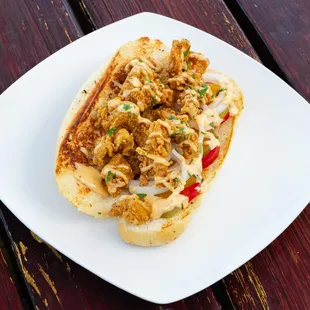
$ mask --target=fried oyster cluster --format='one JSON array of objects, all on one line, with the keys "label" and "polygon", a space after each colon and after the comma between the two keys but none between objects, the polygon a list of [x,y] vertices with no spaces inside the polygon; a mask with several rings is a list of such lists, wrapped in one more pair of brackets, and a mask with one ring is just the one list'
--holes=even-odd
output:
[{"label": "fried oyster cluster", "polygon": [[119,85],[120,90],[116,97],[108,101],[101,100],[91,114],[95,134],[94,143],[81,145],[80,149],[87,159],[87,164],[93,166],[101,173],[103,185],[112,197],[122,196],[113,206],[108,215],[114,217],[124,217],[129,223],[142,224],[152,218],[152,199],[143,194],[137,195],[132,192],[128,192],[130,182],[134,181],[137,186],[151,186],[155,188],[165,188],[171,192],[184,189],[185,182],[182,178],[180,169],[174,169],[176,162],[171,156],[172,150],[177,150],[189,164],[197,158],[202,151],[203,142],[199,141],[199,129],[191,123],[202,113],[204,106],[209,104],[215,99],[211,88],[206,85],[202,78],[209,64],[209,60],[199,53],[191,52],[189,40],[173,40],[168,66],[163,66],[159,63],[144,57],[130,61],[125,68],[126,77],[123,83]]}]

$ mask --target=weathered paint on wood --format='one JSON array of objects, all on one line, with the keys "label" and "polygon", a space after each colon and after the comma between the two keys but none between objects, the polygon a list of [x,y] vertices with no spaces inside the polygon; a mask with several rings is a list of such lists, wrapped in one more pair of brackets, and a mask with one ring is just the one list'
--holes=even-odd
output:
[{"label": "weathered paint on wood", "polygon": [[21,269],[26,279],[35,304],[40,309],[85,309],[89,310],[98,309],[136,309],[141,308],[149,310],[166,309],[198,309],[202,307],[205,309],[213,309],[217,310],[221,308],[213,293],[210,289],[202,291],[194,296],[173,304],[162,306],[144,301],[117,288],[99,278],[70,260],[44,242],[28,229],[3,206],[2,207],[7,227],[14,227],[14,229],[7,231],[12,240],[13,247]]},{"label": "weathered paint on wood", "polygon": [[14,280],[9,270],[9,266],[7,260],[6,253],[6,249],[4,246],[3,236],[1,236],[1,230],[0,232],[0,310],[6,310],[11,309],[22,310],[23,308]]}]

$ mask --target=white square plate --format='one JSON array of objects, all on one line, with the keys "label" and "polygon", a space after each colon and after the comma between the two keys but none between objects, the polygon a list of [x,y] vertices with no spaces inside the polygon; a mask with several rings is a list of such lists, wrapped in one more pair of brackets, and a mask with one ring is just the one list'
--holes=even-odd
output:
[{"label": "white square plate", "polygon": [[[264,248],[284,230],[304,208],[309,201],[310,149],[310,108],[306,101],[280,79],[260,64],[231,46],[212,36],[190,26],[159,15],[144,13],[123,20],[98,30],[76,41],[45,60],[26,74],[3,93],[0,99],[0,198],[21,221],[42,238],[65,255],[107,281],[131,293],[147,300],[159,303],[173,302],[202,290],[240,266]],[[168,245],[155,248],[142,248],[125,244],[119,237],[116,222],[112,220],[97,220],[79,212],[60,195],[54,181],[54,158],[57,133],[63,117],[80,87],[92,72],[97,68],[123,44],[141,36],[157,37],[170,46],[172,39],[185,37],[191,41],[193,50],[201,52],[211,60],[211,68],[227,73],[239,83],[244,92],[246,104],[229,153],[223,166],[185,233],[176,241]]]}]

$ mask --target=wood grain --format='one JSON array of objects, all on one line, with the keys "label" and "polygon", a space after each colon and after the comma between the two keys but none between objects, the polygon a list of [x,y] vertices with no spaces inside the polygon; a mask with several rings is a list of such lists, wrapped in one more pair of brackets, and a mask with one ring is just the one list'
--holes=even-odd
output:
[{"label": "wood grain", "polygon": [[310,309],[310,238],[309,234],[310,220],[310,205],[304,211],[286,231],[275,241],[249,262],[234,272],[229,276],[222,280],[231,299],[238,309]]},{"label": "wood grain", "polygon": [[0,15],[0,65],[1,69],[0,82],[0,93],[22,75],[38,63],[56,51],[80,37],[82,33],[75,20],[70,9],[60,0],[48,0],[44,1],[36,0],[2,0]]},{"label": "wood grain", "polygon": [[4,242],[0,232],[0,310],[6,310],[11,309],[22,310],[23,308],[15,283],[11,275],[7,261],[6,254],[6,249],[4,246]]},{"label": "wood grain", "polygon": [[[214,286],[180,302],[162,306],[151,304],[124,292],[100,279],[66,258],[44,243],[36,241],[27,228],[14,217],[6,208],[2,206],[7,227],[7,232],[22,271],[27,280],[29,289],[32,293],[33,303],[40,309],[136,309],[140,307],[145,309],[229,309],[233,306],[238,309],[307,309],[309,302],[306,295],[309,289],[309,232],[302,229],[309,227],[309,207],[288,230],[269,247],[247,264],[224,279],[222,283],[232,303],[222,304],[222,299],[217,299],[214,294]],[[63,46],[78,38],[82,33],[67,3],[54,0],[43,2],[38,0],[22,1],[3,0],[5,4],[0,12],[0,64],[2,69],[0,77],[0,93],[17,78],[40,61]],[[100,27],[127,16],[144,11],[155,12],[175,18],[209,32],[258,59],[257,55],[227,9],[223,1],[179,0],[128,1],[124,0],[71,0],[70,3],[79,8],[81,14],[89,25],[88,29]],[[217,290],[217,296],[226,294]],[[299,297],[294,289],[294,284],[298,289]]]},{"label": "wood grain", "polygon": [[142,308],[147,310],[168,309],[176,309],[180,310],[193,309],[221,309],[211,290],[204,290],[193,297],[168,305],[162,306],[144,301],[117,288],[104,281],[86,270],[59,253],[28,230],[17,218],[12,215],[8,209],[2,206],[5,220],[8,228],[7,232],[12,241],[13,249],[15,251],[18,261],[27,281],[30,291],[32,292],[34,303],[39,309],[72,309],[76,310],[111,309],[137,309]]},{"label": "wood grain", "polygon": [[300,0],[291,1],[289,0],[264,0],[260,1],[254,0],[234,0],[238,3],[264,41],[276,61],[292,86],[310,102],[310,30],[310,1]]},{"label": "wood grain", "polygon": [[201,0],[155,0],[151,1],[147,0],[117,0],[75,0],[91,17],[95,27],[98,28],[132,15],[145,11],[152,12],[168,16],[189,24],[216,36],[246,53],[252,57],[258,59],[257,55],[247,39],[236,23],[233,17],[227,8],[223,1]]}]

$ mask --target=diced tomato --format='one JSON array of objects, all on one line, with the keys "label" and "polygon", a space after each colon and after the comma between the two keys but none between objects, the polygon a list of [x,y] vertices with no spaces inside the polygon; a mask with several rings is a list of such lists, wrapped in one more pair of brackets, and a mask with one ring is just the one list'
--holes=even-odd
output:
[{"label": "diced tomato", "polygon": [[223,119],[221,123],[222,124],[229,119],[230,115],[228,112],[225,117]]},{"label": "diced tomato", "polygon": [[219,155],[220,147],[218,146],[216,147],[210,151],[203,157],[202,161],[202,165],[203,169],[204,169],[210,166],[215,160],[218,156]]},{"label": "diced tomato", "polygon": [[196,189],[201,184],[198,182],[195,183],[187,187],[182,191],[181,190],[180,194],[187,196],[189,200],[189,202],[193,200],[199,193]]}]

